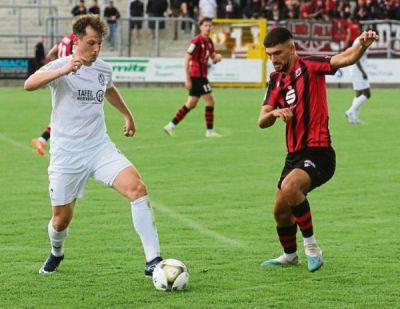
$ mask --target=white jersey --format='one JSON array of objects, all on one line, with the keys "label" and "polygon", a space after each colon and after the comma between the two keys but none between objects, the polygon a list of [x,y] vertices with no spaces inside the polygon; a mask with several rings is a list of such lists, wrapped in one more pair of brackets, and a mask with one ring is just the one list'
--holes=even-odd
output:
[{"label": "white jersey", "polygon": [[[361,71],[356,64],[350,66],[350,76],[351,76],[353,80],[363,80],[362,72]],[[365,52],[359,60],[359,61],[361,65],[365,71],[368,60],[367,62],[367,53]],[[359,40],[357,39],[353,42],[353,46],[357,45],[359,44]]]},{"label": "white jersey", "polygon": [[[80,152],[91,149],[99,145],[108,139],[105,123],[103,105],[105,91],[109,88],[113,86],[112,79],[112,67],[99,58],[90,66],[83,66],[75,73],[71,73],[63,76],[49,83],[52,96],[51,131],[51,153],[62,152]],[[62,67],[72,59],[72,55],[51,62],[42,69],[47,70],[55,70]]]}]

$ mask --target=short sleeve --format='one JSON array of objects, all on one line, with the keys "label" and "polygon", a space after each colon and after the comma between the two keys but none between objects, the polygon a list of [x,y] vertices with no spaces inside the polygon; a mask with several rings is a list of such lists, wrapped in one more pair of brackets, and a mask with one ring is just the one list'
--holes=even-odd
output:
[{"label": "short sleeve", "polygon": [[196,48],[197,44],[196,45],[196,40],[193,39],[190,44],[187,50],[187,53],[192,54]]},{"label": "short sleeve", "polygon": [[108,71],[106,75],[107,80],[106,81],[106,89],[109,89],[113,87],[114,86],[113,81],[113,76],[112,72],[113,74],[112,66],[108,64],[107,65],[107,71]]},{"label": "short sleeve", "polygon": [[277,108],[279,106],[281,99],[280,93],[279,91],[279,87],[277,87],[277,79],[278,75],[274,72],[270,74],[270,79],[266,93],[264,97],[263,105],[269,105],[273,107],[273,108]]},{"label": "short sleeve", "polygon": [[[65,65],[65,61],[58,60],[54,60],[45,65],[40,68],[37,72],[44,72],[57,70]],[[59,79],[63,77],[60,77],[47,84],[47,86],[51,87],[55,87]]]},{"label": "short sleeve", "polygon": [[313,71],[318,74],[325,75],[332,75],[336,73],[336,70],[332,69],[330,62],[331,58],[330,56],[309,56],[303,58],[304,63],[306,64],[308,69],[311,71]]}]

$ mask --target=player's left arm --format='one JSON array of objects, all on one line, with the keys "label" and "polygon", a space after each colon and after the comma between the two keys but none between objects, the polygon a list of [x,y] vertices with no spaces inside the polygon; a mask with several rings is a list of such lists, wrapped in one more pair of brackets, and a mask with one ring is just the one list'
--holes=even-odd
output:
[{"label": "player's left arm", "polygon": [[129,137],[134,135],[136,131],[134,119],[131,112],[126,104],[123,99],[119,92],[115,86],[112,86],[106,90],[105,96],[108,101],[117,109],[123,114],[125,121],[123,132],[124,135]]},{"label": "player's left arm", "polygon": [[370,31],[365,31],[358,37],[359,43],[347,49],[343,52],[336,55],[331,58],[330,61],[331,66],[334,71],[340,68],[348,66],[356,63],[361,57],[371,44],[378,39],[378,35],[374,31],[368,30]]}]

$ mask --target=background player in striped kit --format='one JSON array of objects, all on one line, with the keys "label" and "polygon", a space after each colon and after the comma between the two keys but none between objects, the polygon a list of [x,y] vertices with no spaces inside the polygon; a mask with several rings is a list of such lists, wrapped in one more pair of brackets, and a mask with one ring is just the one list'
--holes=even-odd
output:
[{"label": "background player in striped kit", "polygon": [[[51,48],[46,57],[47,61],[50,61],[54,59],[65,57],[72,55],[73,51],[75,36],[73,32],[71,32],[64,37]],[[40,136],[36,138],[32,139],[32,145],[40,156],[43,156],[45,153],[45,149],[47,142],[50,138],[51,130],[50,126],[46,127]]]},{"label": "background player in striped kit", "polygon": [[335,153],[331,145],[331,140],[328,125],[329,118],[326,91],[325,74],[335,74],[337,69],[356,63],[368,48],[378,37],[374,31],[363,32],[358,38],[359,44],[353,46],[341,53],[331,57],[320,57],[316,56],[302,57],[297,56],[292,34],[285,28],[275,28],[269,32],[264,41],[266,52],[273,64],[276,72],[271,73],[270,80],[258,121],[259,127],[264,128],[272,126],[279,117],[286,123],[286,144],[288,152],[278,185],[274,209],[274,213],[279,239],[284,251],[282,256],[264,261],[261,265],[267,267],[277,265],[291,265],[298,264],[297,246],[296,239],[297,227],[301,229],[308,265],[308,269],[312,272],[319,269],[323,263],[322,252],[315,239],[311,213],[307,195],[312,190],[328,181],[334,174],[336,162]]},{"label": "background player in striped kit", "polygon": [[164,131],[169,135],[174,135],[175,128],[178,124],[187,114],[189,112],[196,107],[200,97],[203,97],[205,101],[205,117],[207,129],[205,136],[212,138],[222,136],[214,131],[214,111],[215,101],[210,84],[207,78],[208,70],[208,62],[209,58],[215,63],[221,62],[222,58],[220,54],[215,53],[213,42],[209,37],[210,32],[212,28],[212,19],[205,17],[199,23],[201,33],[193,38],[185,56],[185,88],[189,90],[189,96],[186,102],[176,113],[173,119],[164,127]]}]

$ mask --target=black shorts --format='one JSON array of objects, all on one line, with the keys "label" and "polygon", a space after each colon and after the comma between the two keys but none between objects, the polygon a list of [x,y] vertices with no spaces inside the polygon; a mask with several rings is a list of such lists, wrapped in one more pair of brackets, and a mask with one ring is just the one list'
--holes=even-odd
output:
[{"label": "black shorts", "polygon": [[314,148],[308,148],[295,152],[287,154],[284,168],[283,169],[278,183],[278,187],[280,190],[283,179],[294,169],[297,168],[304,170],[311,178],[311,186],[310,191],[326,182],[334,175],[336,164],[336,158],[334,149],[330,147],[318,147]]},{"label": "black shorts", "polygon": [[142,30],[142,21],[130,21],[130,29],[134,29],[135,28],[140,30],[141,28]]},{"label": "black shorts", "polygon": [[207,78],[199,77],[191,77],[192,85],[192,87],[189,92],[189,96],[201,97],[200,96],[213,92],[212,91],[212,89]]}]

